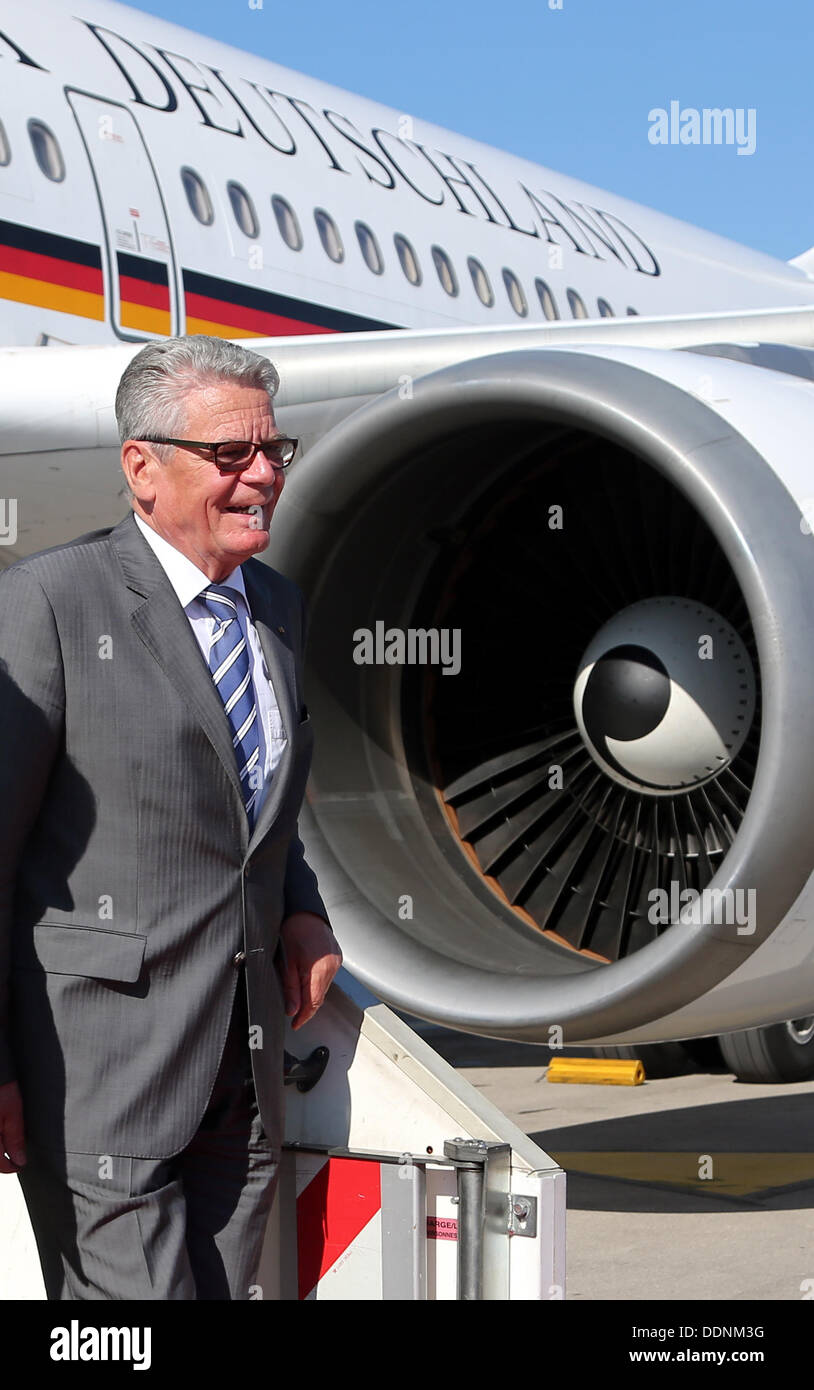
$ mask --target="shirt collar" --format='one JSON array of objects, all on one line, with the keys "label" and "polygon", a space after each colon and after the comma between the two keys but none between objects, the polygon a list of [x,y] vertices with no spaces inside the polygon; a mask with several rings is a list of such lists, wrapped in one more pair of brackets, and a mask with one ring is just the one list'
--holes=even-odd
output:
[{"label": "shirt collar", "polygon": [[[201,591],[212,583],[208,576],[186,556],[134,513],[135,522],[164,570],[183,608],[200,595]],[[248,606],[244,580],[241,567],[237,566],[228,576],[218,583],[231,586],[239,592]]]}]

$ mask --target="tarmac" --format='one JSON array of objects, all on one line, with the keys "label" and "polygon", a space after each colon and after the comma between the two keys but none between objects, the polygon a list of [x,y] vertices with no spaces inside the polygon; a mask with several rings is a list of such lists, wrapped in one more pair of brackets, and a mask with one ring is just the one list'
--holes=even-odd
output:
[{"label": "tarmac", "polygon": [[425,1039],[567,1171],[566,1298],[572,1300],[788,1301],[814,1298],[814,1081],[779,1085],[740,1083],[725,1069],[703,1069],[638,1085],[553,1084],[546,1081],[550,1049],[478,1038],[410,1020]]}]

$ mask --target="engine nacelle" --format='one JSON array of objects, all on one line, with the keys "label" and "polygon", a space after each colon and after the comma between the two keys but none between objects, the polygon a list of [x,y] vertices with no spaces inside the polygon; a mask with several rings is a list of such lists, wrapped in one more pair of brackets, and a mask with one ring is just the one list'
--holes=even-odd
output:
[{"label": "engine nacelle", "polygon": [[307,694],[316,729],[313,771],[300,829],[349,965],[380,997],[422,1017],[492,1036],[543,1042],[670,1038],[751,1026],[810,1012],[814,996],[814,928],[805,890],[814,869],[814,542],[808,525],[814,398],[811,385],[761,368],[679,352],[598,348],[509,352],[454,366],[400,387],[353,414],[321,440],[294,471],[275,518],[269,560],[302,585],[310,606]]}]

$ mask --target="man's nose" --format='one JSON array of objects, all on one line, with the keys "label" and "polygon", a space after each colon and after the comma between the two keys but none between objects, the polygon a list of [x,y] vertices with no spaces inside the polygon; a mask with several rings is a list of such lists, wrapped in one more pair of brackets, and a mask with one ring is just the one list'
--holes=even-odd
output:
[{"label": "man's nose", "polygon": [[243,470],[242,475],[244,481],[263,486],[268,486],[284,480],[282,470],[275,468],[268,458],[259,450],[249,467]]}]

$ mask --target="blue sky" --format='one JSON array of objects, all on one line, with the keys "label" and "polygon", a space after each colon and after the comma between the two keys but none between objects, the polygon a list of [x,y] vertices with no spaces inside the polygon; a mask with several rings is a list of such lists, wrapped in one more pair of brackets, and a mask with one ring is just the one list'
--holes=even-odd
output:
[{"label": "blue sky", "polygon": [[[814,104],[814,2],[805,0],[562,0],[562,9],[549,8],[553,0],[309,0],[263,0],[260,9],[245,0],[142,0],[137,7],[471,136],[522,155],[786,259],[814,245]],[[652,145],[648,140],[648,113],[675,100],[685,107],[754,108],[756,147],[752,155],[738,155],[735,146]]]}]

